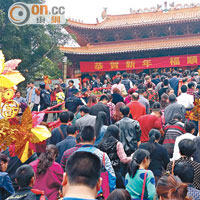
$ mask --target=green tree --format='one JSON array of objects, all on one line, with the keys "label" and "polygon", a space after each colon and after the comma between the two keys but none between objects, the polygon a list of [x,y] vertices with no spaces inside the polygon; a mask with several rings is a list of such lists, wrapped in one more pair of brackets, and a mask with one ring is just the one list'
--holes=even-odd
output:
[{"label": "green tree", "polygon": [[[58,78],[61,74],[60,70],[58,69],[57,64],[62,61],[63,55],[61,51],[59,50],[59,46],[66,44],[69,39],[69,35],[67,35],[63,30],[66,25],[32,25],[16,26],[11,23],[8,18],[8,12],[9,8],[12,4],[16,2],[15,0],[1,0],[0,9],[0,49],[2,49],[7,61],[8,60],[16,58],[23,60],[18,69],[22,73],[27,80],[33,79],[41,77],[41,79],[43,75],[48,75],[52,78]],[[38,0],[20,0],[20,2],[29,3],[41,3],[44,1]]]}]

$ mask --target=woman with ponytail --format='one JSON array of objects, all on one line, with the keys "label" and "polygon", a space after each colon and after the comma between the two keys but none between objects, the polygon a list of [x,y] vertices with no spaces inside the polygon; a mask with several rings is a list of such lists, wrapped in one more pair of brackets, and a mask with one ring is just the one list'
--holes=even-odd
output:
[{"label": "woman with ponytail", "polygon": [[36,175],[36,180],[33,189],[37,189],[42,190],[46,193],[45,194],[49,200],[56,200],[59,194],[59,190],[61,185],[63,174],[64,173],[62,168],[59,164],[55,162],[55,160],[58,154],[58,148],[54,145],[51,144],[46,147],[46,152],[41,154],[39,158],[35,161],[29,164],[33,167],[33,168]]},{"label": "woman with ponytail", "polygon": [[126,176],[125,184],[126,186],[126,190],[130,193],[132,200],[140,199],[145,200],[153,200],[156,193],[155,184],[155,180],[152,171],[148,170],[147,170],[149,166],[150,162],[150,154],[147,150],[141,149],[139,149],[135,151],[133,155],[132,160],[128,168],[128,172]]},{"label": "woman with ponytail", "polygon": [[187,184],[182,183],[180,179],[178,177],[171,175],[167,176],[165,175],[160,178],[157,184],[156,190],[159,197],[159,200],[192,200],[192,198],[187,197],[187,194],[188,188]]},{"label": "woman with ponytail", "polygon": [[151,160],[148,170],[149,168],[153,173],[155,177],[156,182],[156,184],[158,180],[162,175],[162,170],[165,169],[165,171],[169,162],[170,162],[168,153],[165,147],[164,147],[158,143],[161,136],[160,131],[159,131],[156,129],[151,129],[149,133],[149,141],[145,143],[143,143],[138,147],[141,149],[145,149],[149,151],[150,152],[150,156]]}]

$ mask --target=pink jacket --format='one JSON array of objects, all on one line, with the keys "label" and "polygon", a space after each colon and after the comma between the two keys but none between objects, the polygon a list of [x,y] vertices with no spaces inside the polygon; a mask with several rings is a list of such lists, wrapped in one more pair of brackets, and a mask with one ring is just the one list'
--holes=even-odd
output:
[{"label": "pink jacket", "polygon": [[56,200],[57,198],[59,189],[61,185],[64,171],[63,170],[59,163],[53,162],[52,164],[47,170],[45,174],[39,175],[37,175],[37,168],[39,160],[38,158],[37,160],[30,163],[29,165],[32,166],[34,171],[36,175],[36,180],[33,189],[36,189],[43,190],[48,199],[49,200]]}]

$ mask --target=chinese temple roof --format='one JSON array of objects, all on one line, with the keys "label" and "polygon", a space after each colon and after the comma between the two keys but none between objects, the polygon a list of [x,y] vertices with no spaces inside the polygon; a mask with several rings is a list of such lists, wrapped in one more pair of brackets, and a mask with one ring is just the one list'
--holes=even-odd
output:
[{"label": "chinese temple roof", "polygon": [[169,10],[164,11],[166,12],[160,11],[155,11],[157,10],[147,12],[139,13],[128,14],[122,15],[106,15],[103,21],[95,24],[88,24],[80,22],[77,22],[69,19],[68,21],[68,25],[65,30],[67,30],[74,27],[75,28],[88,29],[113,29],[127,27],[149,26],[150,25],[170,24],[184,22],[199,21],[200,19],[200,7],[196,6],[196,7],[183,8],[177,9],[176,8]]},{"label": "chinese temple roof", "polygon": [[200,45],[200,35],[194,35],[192,36],[182,36],[170,38],[145,39],[137,41],[119,42],[108,43],[95,45],[90,45],[79,47],[60,47],[61,51],[62,51],[67,54],[74,55],[88,55],[109,54],[122,53],[131,52],[135,52],[156,50],[167,49],[185,48],[192,47],[199,47]]}]

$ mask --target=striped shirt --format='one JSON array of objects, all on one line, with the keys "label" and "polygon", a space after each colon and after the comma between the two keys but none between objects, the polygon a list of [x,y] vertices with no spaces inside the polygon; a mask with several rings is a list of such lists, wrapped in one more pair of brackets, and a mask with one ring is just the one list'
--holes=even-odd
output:
[{"label": "striped shirt", "polygon": [[173,151],[176,138],[181,135],[185,133],[184,125],[183,123],[176,120],[173,120],[167,124],[164,129],[165,133],[165,138],[163,142],[163,146],[167,149],[168,152],[170,157],[174,156],[173,155]]},{"label": "striped shirt", "polygon": [[81,144],[77,144],[76,146],[65,151],[62,157],[61,162],[62,163],[60,163],[63,169],[65,170],[65,168],[68,158],[83,145]]}]

